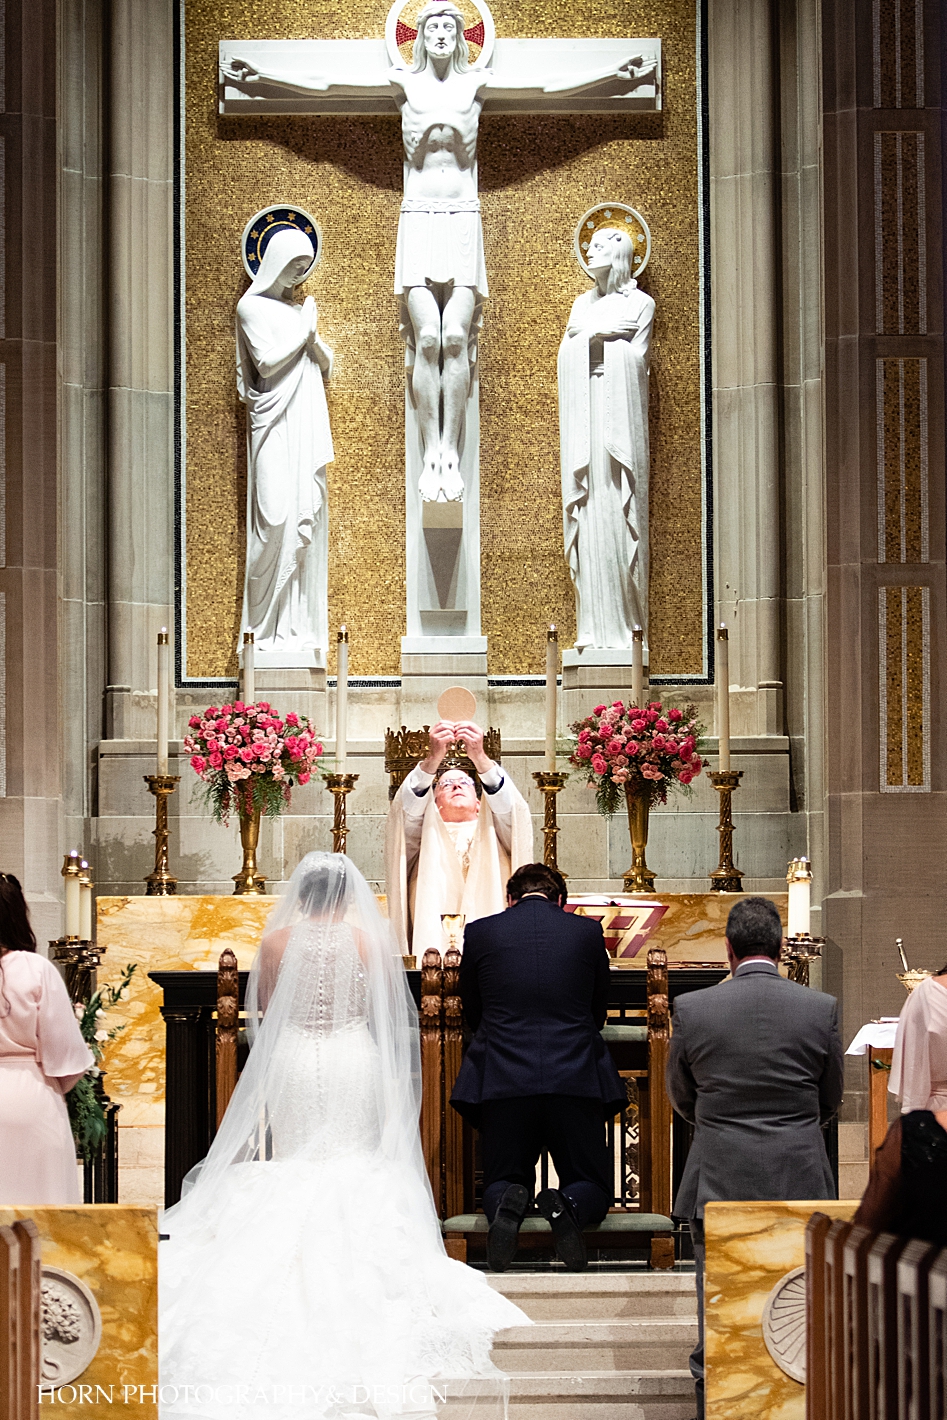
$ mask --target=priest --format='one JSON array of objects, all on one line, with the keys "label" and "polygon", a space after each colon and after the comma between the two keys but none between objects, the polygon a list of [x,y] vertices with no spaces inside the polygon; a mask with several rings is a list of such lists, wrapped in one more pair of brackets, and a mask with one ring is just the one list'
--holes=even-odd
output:
[{"label": "priest", "polygon": [[[484,731],[470,721],[453,722],[441,720],[430,729],[428,754],[404,780],[388,812],[385,851],[389,916],[404,953],[413,953],[420,960],[428,947],[443,950],[441,914],[462,914],[466,923],[503,911],[507,882],[513,870],[533,859],[531,816],[526,802],[506,773],[484,753]],[[481,797],[472,778],[462,768],[443,765],[451,745],[462,740],[480,779]]]}]

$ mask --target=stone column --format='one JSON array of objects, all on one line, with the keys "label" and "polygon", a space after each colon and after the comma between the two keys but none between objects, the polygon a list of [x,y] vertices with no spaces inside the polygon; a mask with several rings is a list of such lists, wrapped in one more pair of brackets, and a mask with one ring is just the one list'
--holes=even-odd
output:
[{"label": "stone column", "polygon": [[[832,950],[827,961],[829,989],[844,988],[844,1031],[848,1039],[866,1019],[899,1011],[905,996],[894,974],[898,967],[895,938],[902,935],[912,964],[938,969],[944,962],[943,905],[947,888],[947,777],[943,763],[945,634],[944,377],[943,6],[928,0],[823,0],[826,505],[827,548],[826,693],[828,814],[830,841],[825,926]],[[858,1070],[850,1095],[865,1091],[864,1070]]]},{"label": "stone column", "polygon": [[[820,0],[785,0],[778,8],[779,121],[780,143],[781,414],[783,474],[782,518],[784,551],[786,726],[791,745],[793,805],[804,817],[794,836],[794,851],[807,851],[813,866],[813,931],[819,935],[825,869],[824,637],[824,475],[822,405],[822,298],[821,239],[822,221]],[[816,963],[810,974],[811,984],[818,986],[820,966]]]},{"label": "stone column", "polygon": [[106,680],[107,502],[106,455],[107,307],[105,222],[106,148],[104,80],[107,42],[104,0],[60,0],[60,338],[62,382],[60,399],[61,599],[62,746],[65,845],[90,852],[95,801],[90,752],[102,735],[103,691]]},{"label": "stone column", "polygon": [[40,942],[60,932],[60,786],[57,582],[57,218],[58,214],[56,0],[7,0],[2,32],[3,72],[0,82],[0,184],[2,188],[3,253],[0,268],[0,866],[20,877],[31,905],[34,925]]},{"label": "stone column", "polygon": [[711,290],[713,310],[715,617],[730,626],[730,682],[743,692],[732,704],[732,731],[739,736],[783,734],[781,654],[779,382],[778,175],[779,162],[773,7],[769,0],[710,0],[708,16],[712,241],[711,250]]},{"label": "stone column", "polygon": [[173,7],[169,0],[114,0],[111,6],[109,226],[109,389],[108,393],[109,541],[108,737],[152,739],[155,733],[153,700],[141,696],[156,689],[155,634],[162,624],[171,625],[173,572],[173,386],[172,181]]}]

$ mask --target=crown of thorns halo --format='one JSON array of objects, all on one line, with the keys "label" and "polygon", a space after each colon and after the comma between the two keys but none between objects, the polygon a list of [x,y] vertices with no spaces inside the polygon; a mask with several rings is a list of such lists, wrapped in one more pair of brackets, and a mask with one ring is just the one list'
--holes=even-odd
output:
[{"label": "crown of thorns halo", "polygon": [[[390,62],[396,66],[409,62],[414,42],[419,30],[409,22],[424,8],[425,0],[394,0],[386,21],[385,36]],[[492,58],[496,37],[495,22],[486,0],[456,0],[457,5],[466,18],[473,12],[477,17],[462,33],[471,49],[470,62],[472,68],[488,68]]]}]

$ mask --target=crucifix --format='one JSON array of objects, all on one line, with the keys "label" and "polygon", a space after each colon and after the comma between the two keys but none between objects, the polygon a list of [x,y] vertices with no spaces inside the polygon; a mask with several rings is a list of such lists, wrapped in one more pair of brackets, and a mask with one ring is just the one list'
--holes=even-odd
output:
[{"label": "crucifix", "polygon": [[477,168],[477,144],[480,113],[568,113],[654,111],[661,107],[661,42],[657,39],[498,39],[486,0],[395,0],[387,18],[385,39],[317,41],[223,41],[219,48],[220,113],[380,114],[400,109],[404,152],[404,194],[399,221],[394,279],[406,363],[407,629],[402,654],[446,653],[483,655],[487,646],[480,634],[479,509],[479,390],[477,344],[488,287],[481,226]]}]

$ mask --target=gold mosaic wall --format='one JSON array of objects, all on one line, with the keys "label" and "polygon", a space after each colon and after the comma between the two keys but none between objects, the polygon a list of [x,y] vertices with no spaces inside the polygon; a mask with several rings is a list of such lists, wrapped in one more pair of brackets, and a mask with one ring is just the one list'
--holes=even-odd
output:
[{"label": "gold mosaic wall", "polygon": [[[612,198],[640,209],[651,227],[654,253],[642,283],[657,300],[651,383],[652,673],[700,673],[702,647],[698,151],[695,0],[496,0],[492,7],[500,36],[659,36],[664,43],[665,107],[663,114],[483,118],[480,126],[479,169],[490,293],[481,344],[482,604],[491,675],[541,673],[544,667],[543,623],[557,621],[565,646],[574,637],[574,600],[562,548],[555,357],[572,301],[588,284],[570,251],[575,222],[589,206]],[[246,219],[268,204],[291,201],[313,212],[324,228],[325,255],[306,287],[319,304],[321,332],[338,354],[328,398],[337,458],[328,470],[330,510],[329,616],[352,629],[352,674],[398,674],[405,605],[404,526],[403,363],[392,284],[403,166],[397,118],[219,117],[216,111],[217,44],[220,39],[360,38],[383,33],[385,0],[274,0],[264,8],[239,0],[188,0],[185,9],[185,228],[187,431],[186,533],[187,675],[233,677],[242,592],[246,487],[245,429],[235,389],[233,329],[236,302],[247,286],[238,248]]]},{"label": "gold mosaic wall", "polygon": [[930,588],[923,586],[888,586],[879,589],[880,731],[880,771],[882,792],[931,792],[930,769],[931,704],[930,687]]}]

